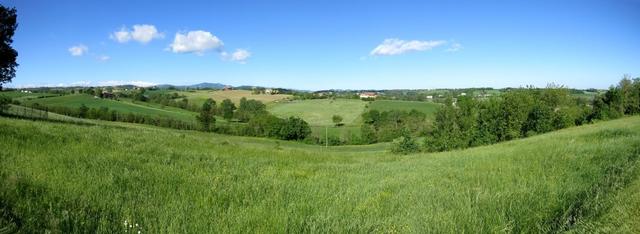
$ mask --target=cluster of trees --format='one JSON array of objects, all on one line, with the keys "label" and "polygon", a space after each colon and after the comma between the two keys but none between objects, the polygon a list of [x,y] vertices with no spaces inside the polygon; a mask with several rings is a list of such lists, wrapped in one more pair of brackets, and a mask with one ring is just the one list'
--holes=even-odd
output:
[{"label": "cluster of trees", "polygon": [[[203,131],[214,131],[220,133],[249,136],[267,137],[287,140],[302,140],[308,137],[311,132],[310,126],[302,119],[295,117],[284,119],[274,116],[267,112],[266,105],[259,101],[242,98],[237,108],[231,100],[225,98],[218,107],[213,99],[206,100],[201,109],[199,115],[195,118],[199,121]],[[228,124],[219,126],[215,126],[215,116],[219,116],[228,121],[235,120],[235,124]]]},{"label": "cluster of trees", "polygon": [[627,114],[635,114],[640,113],[640,79],[629,80],[626,76],[618,86],[612,87],[602,95],[598,95],[591,103],[584,99],[571,96],[571,90],[553,85],[543,89],[528,88],[510,90],[499,97],[486,100],[478,100],[468,97],[459,97],[455,105],[451,101],[437,112],[433,129],[426,138],[424,146],[426,151],[443,151],[490,144],[515,139],[600,120],[617,118]]},{"label": "cluster of trees", "polygon": [[505,93],[499,98],[492,98],[488,100],[477,100],[470,97],[459,97],[456,104],[449,102],[437,112],[433,130],[426,139],[425,146],[427,151],[442,151],[481,145],[492,144],[497,142],[515,139],[576,125],[580,125],[587,122],[589,113],[589,108],[586,102],[571,96],[567,89],[562,87],[551,86],[544,89],[529,88],[513,90]]},{"label": "cluster of trees", "polygon": [[369,144],[373,143],[390,141],[404,135],[411,133],[410,135],[419,136],[425,135],[429,128],[429,123],[426,119],[426,114],[415,110],[407,112],[407,111],[394,110],[386,111],[371,110],[362,114],[363,124],[361,127],[361,138],[362,143]]},{"label": "cluster of trees", "polygon": [[311,134],[311,130],[309,124],[302,119],[297,117],[290,117],[286,119],[279,118],[269,114],[266,114],[253,117],[246,125],[242,126],[241,135],[250,136],[268,137],[285,140],[302,140],[306,138]]},{"label": "cluster of trees", "polygon": [[595,98],[593,104],[593,112],[589,119],[603,119],[601,120],[614,119],[626,115],[632,115],[640,113],[640,78],[636,78],[632,80],[629,76],[625,76],[619,83],[618,85],[609,89],[606,93]]},{"label": "cluster of trees", "polygon": [[191,111],[199,113],[200,109],[197,104],[190,102],[184,95],[180,95],[174,92],[175,93],[153,93],[149,95],[139,95],[139,97],[143,97],[144,101],[160,104],[164,106],[169,106]]}]

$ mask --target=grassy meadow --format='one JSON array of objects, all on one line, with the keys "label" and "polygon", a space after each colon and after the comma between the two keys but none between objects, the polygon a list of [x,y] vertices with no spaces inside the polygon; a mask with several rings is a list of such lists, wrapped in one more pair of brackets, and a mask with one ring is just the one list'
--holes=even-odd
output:
[{"label": "grassy meadow", "polygon": [[347,126],[358,123],[357,121],[361,114],[364,110],[366,102],[356,99],[312,99],[310,100],[298,100],[270,106],[268,111],[276,116],[283,117],[295,116],[300,117],[310,124],[312,126],[333,126],[332,117],[334,115],[340,115],[343,119],[342,123]]},{"label": "grassy meadow", "polygon": [[94,98],[93,96],[85,94],[76,94],[72,95],[59,96],[35,99],[24,101],[24,103],[30,105],[36,103],[46,106],[61,106],[65,107],[78,108],[83,104],[90,108],[94,108],[107,107],[111,110],[115,110],[121,113],[132,113],[150,116],[158,116],[175,119],[188,122],[195,122],[195,117],[197,113],[178,108],[166,106],[162,106],[158,104],[143,102],[134,102],[128,99],[114,100],[108,99]]},{"label": "grassy meadow", "polygon": [[516,232],[632,232],[637,230],[637,212],[638,170],[640,151],[640,117],[631,117],[568,129],[494,145],[440,153],[422,153],[403,156],[386,153],[381,145],[338,147],[329,148],[263,139],[225,136],[199,132],[174,130],[129,124],[85,126],[11,119],[0,117],[0,224],[3,230],[25,232],[120,232],[140,231],[144,233],[173,232],[201,233],[206,232],[403,232],[407,233]]},{"label": "grassy meadow", "polygon": [[430,102],[413,101],[391,100],[376,100],[367,105],[369,110],[387,111],[394,110],[407,111],[416,110],[425,113],[427,116],[427,118],[433,118],[436,112],[441,105],[441,104]]},{"label": "grassy meadow", "polygon": [[17,91],[2,91],[0,94],[1,95],[8,97],[12,99],[20,102],[34,99],[50,97],[59,96],[61,96],[57,94],[45,93],[25,93]]},{"label": "grassy meadow", "polygon": [[267,104],[284,100],[292,97],[291,95],[283,94],[265,95],[267,94],[253,94],[252,91],[244,90],[230,90],[226,91],[218,90],[200,90],[188,91],[162,90],[158,92],[177,93],[180,95],[184,95],[191,102],[200,105],[207,99],[210,98],[214,99],[218,103],[225,99],[229,99],[237,105],[239,104],[241,98],[245,97],[244,98],[257,100]]}]

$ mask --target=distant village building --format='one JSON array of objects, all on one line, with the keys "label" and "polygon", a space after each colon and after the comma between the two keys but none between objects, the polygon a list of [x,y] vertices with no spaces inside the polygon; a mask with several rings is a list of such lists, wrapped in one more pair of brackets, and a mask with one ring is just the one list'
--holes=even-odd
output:
[{"label": "distant village building", "polygon": [[112,99],[114,98],[114,94],[110,92],[106,91],[103,91],[101,95],[102,98],[108,98]]},{"label": "distant village building", "polygon": [[277,94],[280,92],[276,89],[266,88],[268,89],[265,89],[264,93],[270,95]]},{"label": "distant village building", "polygon": [[433,96],[431,95],[427,95],[426,98],[429,99],[433,99]]},{"label": "distant village building", "polygon": [[377,96],[378,95],[374,92],[364,92],[360,93],[359,97],[362,99],[375,99]]},{"label": "distant village building", "polygon": [[226,86],[224,86],[223,91],[228,91],[233,90],[233,87],[228,85]]},{"label": "distant village building", "polygon": [[466,92],[465,94],[464,92],[459,95],[461,96],[466,96]]}]

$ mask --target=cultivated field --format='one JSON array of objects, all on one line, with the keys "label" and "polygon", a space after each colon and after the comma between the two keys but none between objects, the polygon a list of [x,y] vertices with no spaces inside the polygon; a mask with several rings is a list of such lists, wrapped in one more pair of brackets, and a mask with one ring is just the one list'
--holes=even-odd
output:
[{"label": "cultivated field", "polygon": [[640,139],[640,117],[631,117],[588,125],[489,146],[432,154],[394,155],[380,151],[380,145],[326,148],[292,142],[278,143],[274,140],[234,137],[191,131],[181,131],[121,123],[116,127],[104,125],[84,126],[0,118],[0,217],[0,222],[10,229],[19,225],[22,232],[91,232],[194,232],[372,232],[454,233],[469,232],[551,232],[574,231],[608,232],[637,231],[640,205],[637,201]]},{"label": "cultivated field", "polygon": [[173,93],[175,92],[181,95],[185,95],[191,102],[201,105],[206,99],[210,98],[214,99],[218,103],[225,99],[229,99],[237,105],[239,104],[240,99],[244,97],[248,99],[252,99],[260,101],[266,104],[279,101],[290,98],[292,95],[280,94],[271,95],[261,94],[254,94],[250,91],[244,90],[231,90],[227,91],[215,90],[204,90],[190,91],[186,92],[182,91],[167,90],[166,93]]}]

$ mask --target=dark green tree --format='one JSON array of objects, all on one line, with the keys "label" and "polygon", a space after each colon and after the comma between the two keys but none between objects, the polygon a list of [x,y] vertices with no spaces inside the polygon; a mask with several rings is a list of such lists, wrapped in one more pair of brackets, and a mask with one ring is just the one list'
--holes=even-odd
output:
[{"label": "dark green tree", "polygon": [[0,96],[0,112],[4,112],[5,111],[9,108],[9,104],[11,103],[11,99],[5,96],[1,95]]},{"label": "dark green tree", "polygon": [[247,122],[252,118],[259,115],[266,115],[267,113],[266,109],[266,105],[259,101],[255,100],[247,100],[244,96],[240,101],[239,107],[235,113],[236,118],[241,122]]},{"label": "dark green tree", "polygon": [[335,126],[339,126],[343,125],[341,123],[343,119],[342,116],[338,115],[333,115],[332,118],[332,120]]},{"label": "dark green tree", "polygon": [[415,153],[420,151],[420,148],[416,141],[412,138],[410,134],[404,134],[404,135],[398,138],[391,143],[390,150],[392,153],[399,154],[406,154]]},{"label": "dark green tree", "polygon": [[220,112],[223,118],[227,120],[231,120],[232,119],[234,115],[234,111],[236,110],[236,107],[234,103],[229,99],[224,99],[221,104],[220,107]]},{"label": "dark green tree", "polygon": [[18,55],[17,51],[13,49],[11,45],[13,41],[13,36],[17,27],[17,14],[15,8],[7,8],[1,5],[0,6],[0,90],[2,90],[2,84],[10,82],[15,76],[16,67],[18,66],[16,59]]},{"label": "dark green tree", "polygon": [[79,117],[83,118],[87,118],[88,117],[88,113],[90,109],[84,104],[81,104],[80,108],[78,109],[78,113]]},{"label": "dark green tree", "polygon": [[289,117],[284,124],[280,129],[280,138],[286,140],[301,140],[307,137],[311,132],[309,124],[302,119],[297,117]]},{"label": "dark green tree", "polygon": [[203,103],[202,107],[198,116],[196,116],[197,120],[201,123],[202,129],[204,131],[210,131],[212,124],[216,124],[215,123],[214,113],[216,108],[216,104],[214,100],[210,98]]}]

